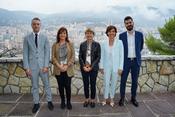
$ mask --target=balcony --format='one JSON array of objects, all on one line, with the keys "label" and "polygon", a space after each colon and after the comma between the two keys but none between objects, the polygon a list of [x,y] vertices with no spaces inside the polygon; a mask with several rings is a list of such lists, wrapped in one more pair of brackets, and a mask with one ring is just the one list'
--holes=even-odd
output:
[{"label": "balcony", "polygon": [[39,82],[40,88],[41,107],[38,113],[32,114],[31,110],[33,105],[31,91],[31,80],[27,78],[22,65],[22,58],[0,58],[0,116],[24,116],[47,117],[82,117],[86,116],[91,117],[149,117],[171,117],[175,116],[175,56],[148,56],[142,58],[142,63],[139,77],[138,92],[138,99],[140,106],[136,109],[130,102],[130,91],[131,83],[130,78],[128,78],[126,91],[127,93],[126,97],[127,103],[125,107],[119,107],[117,104],[119,100],[119,88],[120,82],[117,83],[115,100],[116,106],[113,108],[108,105],[103,107],[100,103],[103,98],[103,77],[101,73],[98,74],[97,85],[97,93],[96,100],[97,104],[95,109],[87,108],[83,108],[83,102],[84,96],[82,79],[81,74],[79,68],[78,62],[76,62],[75,67],[75,75],[72,79],[72,100],[73,110],[61,110],[59,106],[60,102],[59,96],[57,89],[57,83],[55,78],[52,74],[52,65],[50,65],[49,76],[55,109],[52,111],[47,110],[47,103],[45,99],[45,94],[43,90],[43,85],[41,81]]},{"label": "balcony", "polygon": [[[138,92],[142,93],[145,92],[169,91],[175,91],[175,56],[148,56],[142,58],[142,62],[140,71],[138,88]],[[22,58],[18,58],[12,57],[14,58],[0,58],[0,93],[4,94],[9,93],[31,93],[31,81],[26,75],[24,70],[22,66]],[[75,67],[75,75],[72,79],[72,94],[74,95],[83,94],[83,84],[81,74],[79,68],[78,62],[76,62]],[[50,65],[49,73],[49,77],[51,86],[52,93],[54,94],[58,94],[57,91],[57,82],[55,78],[52,74],[52,65]],[[97,93],[99,94],[103,94],[103,77],[101,73],[98,74],[97,83]],[[127,92],[130,92],[131,83],[130,78],[130,74],[127,83],[127,89],[126,87]],[[43,93],[43,85],[41,81],[41,79],[39,83],[40,87],[40,93]],[[119,92],[119,88],[120,82],[118,81],[117,83],[116,92]]]}]

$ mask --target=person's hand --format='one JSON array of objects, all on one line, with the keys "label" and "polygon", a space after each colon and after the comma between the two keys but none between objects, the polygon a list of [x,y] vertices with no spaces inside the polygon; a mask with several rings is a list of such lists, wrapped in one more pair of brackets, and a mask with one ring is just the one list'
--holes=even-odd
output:
[{"label": "person's hand", "polygon": [[92,70],[92,67],[88,66],[90,67],[87,67],[88,72]]},{"label": "person's hand", "polygon": [[100,71],[103,75],[104,73],[104,69],[100,69]]},{"label": "person's hand", "polygon": [[88,72],[88,70],[86,66],[84,66],[83,69],[85,72]]},{"label": "person's hand", "polygon": [[48,67],[44,67],[42,70],[43,73],[47,73],[49,70],[49,68]]},{"label": "person's hand", "polygon": [[63,65],[64,72],[65,71],[67,71],[68,67],[67,63],[66,65]]},{"label": "person's hand", "polygon": [[118,70],[118,75],[120,75],[121,76],[123,72],[123,70],[119,69]]},{"label": "person's hand", "polygon": [[66,71],[64,69],[64,67],[63,64],[59,65],[59,68],[61,72],[62,72]]},{"label": "person's hand", "polygon": [[31,70],[30,69],[26,69],[25,71],[28,78],[31,78],[32,74]]}]

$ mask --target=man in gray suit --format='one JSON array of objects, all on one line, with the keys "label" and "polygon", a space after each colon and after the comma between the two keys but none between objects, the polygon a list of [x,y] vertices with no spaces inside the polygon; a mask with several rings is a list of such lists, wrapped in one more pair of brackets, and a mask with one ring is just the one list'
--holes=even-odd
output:
[{"label": "man in gray suit", "polygon": [[49,42],[46,36],[40,32],[41,22],[39,18],[33,18],[31,24],[33,31],[33,32],[28,35],[25,38],[24,36],[23,49],[23,62],[24,68],[28,77],[31,78],[32,82],[32,89],[34,105],[32,112],[35,113],[39,110],[40,106],[39,101],[39,76],[40,76],[44,85],[44,88],[45,90],[48,103],[48,106],[49,110],[53,110],[54,107],[52,103],[51,89],[49,83],[48,74],[50,55],[50,47]]}]

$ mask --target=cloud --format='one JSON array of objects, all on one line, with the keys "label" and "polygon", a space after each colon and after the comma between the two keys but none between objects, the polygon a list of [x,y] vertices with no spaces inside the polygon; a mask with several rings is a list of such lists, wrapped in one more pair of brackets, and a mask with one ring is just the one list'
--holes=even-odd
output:
[{"label": "cloud", "polygon": [[137,14],[142,16],[146,19],[149,20],[153,20],[154,21],[161,18],[161,16],[159,12],[158,11],[158,10],[153,9],[149,9],[149,8],[145,6],[141,6],[136,9],[138,10]]},{"label": "cloud", "polygon": [[139,17],[140,17],[147,20],[154,21],[161,20],[165,20],[167,18],[172,17],[172,15],[175,15],[175,7],[174,9],[175,1],[173,0],[141,0],[116,0],[116,4],[114,4],[110,6],[107,6],[112,10],[116,10],[116,13],[128,15],[130,15],[136,18]]},{"label": "cloud", "polygon": [[107,0],[109,1],[103,0],[68,0],[33,0],[1,0],[0,8],[2,8],[12,10],[27,10],[42,13],[60,13],[76,11],[90,11],[99,12],[105,10],[107,5],[114,3],[112,1],[114,0]]},{"label": "cloud", "polygon": [[[153,10],[155,9],[149,9],[149,7],[155,8],[159,9],[160,12],[164,14],[166,14],[170,11],[167,9],[174,9],[175,0],[129,0],[0,0],[0,8],[3,8],[11,10],[25,10],[32,11],[40,13],[48,13],[46,14],[55,13],[62,13],[79,11],[84,12],[90,11],[91,12],[102,12],[107,11],[112,9],[109,7],[121,7],[119,12],[123,11],[129,13],[130,11],[136,13],[137,15],[137,12],[141,14],[142,12],[146,14],[142,14],[147,18],[150,18],[151,20],[151,16],[159,17],[159,16],[156,11]],[[130,9],[125,9],[128,8]],[[111,12],[113,11],[108,11]]]}]

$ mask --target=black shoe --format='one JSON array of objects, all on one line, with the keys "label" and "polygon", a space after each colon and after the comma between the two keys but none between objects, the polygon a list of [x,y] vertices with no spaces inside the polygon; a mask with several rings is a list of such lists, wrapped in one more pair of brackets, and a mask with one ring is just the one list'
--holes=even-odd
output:
[{"label": "black shoe", "polygon": [[54,108],[53,104],[50,100],[50,102],[48,102],[48,106],[49,110],[53,110]]},{"label": "black shoe", "polygon": [[32,113],[35,113],[39,110],[40,106],[39,104],[34,104],[32,111]]},{"label": "black shoe", "polygon": [[67,109],[71,110],[72,108],[72,106],[70,102],[68,102],[67,105]]},{"label": "black shoe", "polygon": [[121,98],[119,102],[119,106],[124,106],[124,98]]},{"label": "black shoe", "polygon": [[91,102],[90,104],[91,108],[95,108],[95,102]]},{"label": "black shoe", "polygon": [[60,104],[61,109],[65,109],[66,106],[65,101],[61,101],[61,106]]},{"label": "black shoe", "polygon": [[136,107],[140,106],[139,105],[139,104],[136,99],[131,99],[132,104]]},{"label": "black shoe", "polygon": [[84,107],[88,107],[89,102],[85,101],[83,105]]}]

